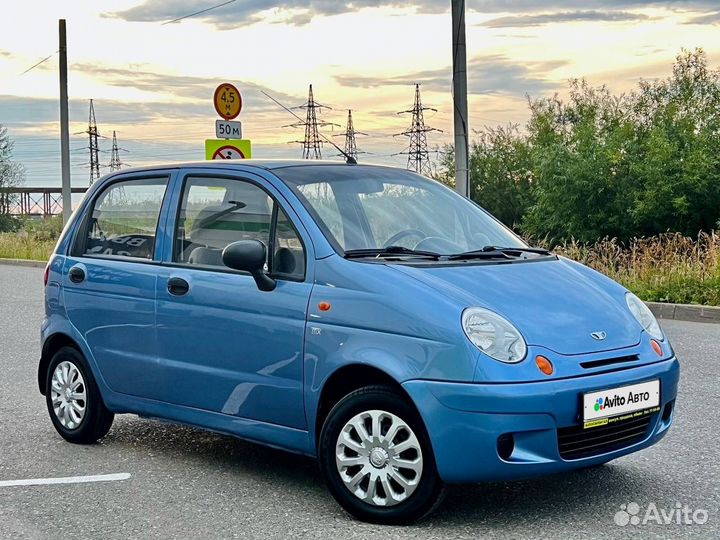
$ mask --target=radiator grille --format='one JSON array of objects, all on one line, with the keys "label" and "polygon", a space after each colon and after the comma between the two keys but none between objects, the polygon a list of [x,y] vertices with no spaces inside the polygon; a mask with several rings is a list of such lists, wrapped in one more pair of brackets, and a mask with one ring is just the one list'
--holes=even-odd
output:
[{"label": "radiator grille", "polygon": [[582,425],[558,429],[558,444],[561,457],[566,460],[583,458],[616,450],[629,446],[642,440],[646,437],[651,421],[656,415],[646,415],[638,418],[583,430]]}]

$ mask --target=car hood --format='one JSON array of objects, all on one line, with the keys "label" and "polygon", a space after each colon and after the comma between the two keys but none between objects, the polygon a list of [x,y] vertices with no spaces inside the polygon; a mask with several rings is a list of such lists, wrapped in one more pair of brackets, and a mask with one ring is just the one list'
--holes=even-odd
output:
[{"label": "car hood", "polygon": [[[603,351],[633,346],[640,342],[642,329],[627,307],[624,299],[625,289],[610,279],[582,265],[563,258],[534,260],[502,264],[413,266],[396,264],[390,266],[398,271],[421,281],[443,294],[454,298],[466,307],[477,306],[489,309],[507,318],[520,330],[529,345],[543,346],[561,354],[578,354]],[[593,338],[590,334],[603,331],[607,337],[600,340]]]}]

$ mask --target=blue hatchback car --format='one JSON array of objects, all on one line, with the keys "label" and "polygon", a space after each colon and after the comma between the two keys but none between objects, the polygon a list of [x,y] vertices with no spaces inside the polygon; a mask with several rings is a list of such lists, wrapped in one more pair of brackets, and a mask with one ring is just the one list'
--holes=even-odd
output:
[{"label": "blue hatchback car", "polygon": [[46,269],[45,306],[38,382],[56,430],[71,443],[91,444],[108,433],[116,413],[128,413],[180,422],[316,457],[333,495],[346,510],[360,519],[382,523],[408,523],[425,515],[439,503],[445,484],[515,479],[598,465],[659,442],[672,423],[679,373],[678,360],[652,313],[636,296],[598,272],[542,249],[532,248],[477,205],[436,182],[407,171],[386,167],[323,162],[250,160],[196,163],[121,171],[94,184],[66,228]]}]

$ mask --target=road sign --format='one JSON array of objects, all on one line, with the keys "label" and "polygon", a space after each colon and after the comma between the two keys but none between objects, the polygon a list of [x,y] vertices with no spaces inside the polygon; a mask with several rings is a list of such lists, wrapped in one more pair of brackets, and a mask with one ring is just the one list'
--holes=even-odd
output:
[{"label": "road sign", "polygon": [[247,159],[252,157],[251,146],[251,141],[246,139],[209,139],[205,141],[205,151],[207,160],[225,159]]},{"label": "road sign", "polygon": [[232,120],[238,116],[242,108],[242,101],[240,93],[235,86],[229,83],[223,83],[216,88],[213,99],[215,109],[219,116],[227,120]]},{"label": "road sign", "polygon": [[216,137],[219,138],[225,138],[242,139],[242,123],[239,121],[218,120],[215,121]]}]

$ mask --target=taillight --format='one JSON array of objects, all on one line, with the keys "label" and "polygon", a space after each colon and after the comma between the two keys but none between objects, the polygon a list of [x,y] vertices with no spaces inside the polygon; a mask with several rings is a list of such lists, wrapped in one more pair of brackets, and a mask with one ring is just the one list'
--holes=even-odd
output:
[{"label": "taillight", "polygon": [[47,286],[49,277],[50,265],[50,261],[48,261],[44,271],[44,279],[43,277],[44,286]]}]

